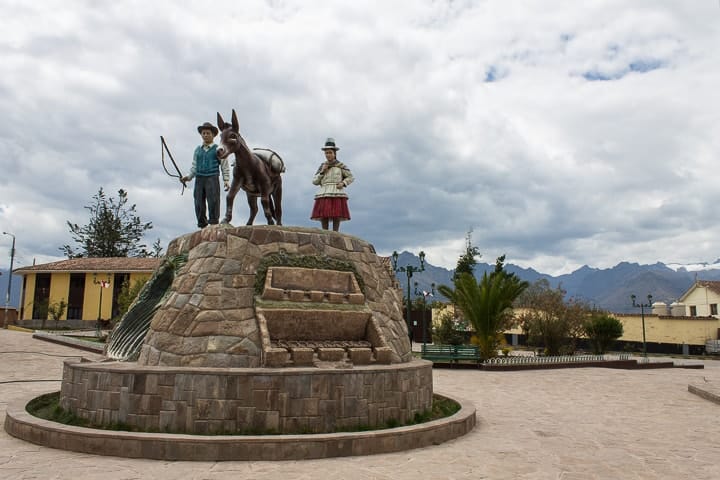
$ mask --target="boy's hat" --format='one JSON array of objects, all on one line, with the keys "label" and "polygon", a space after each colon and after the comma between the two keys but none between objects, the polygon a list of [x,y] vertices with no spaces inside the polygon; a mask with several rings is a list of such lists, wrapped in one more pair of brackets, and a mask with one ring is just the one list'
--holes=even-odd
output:
[{"label": "boy's hat", "polygon": [[201,133],[203,129],[204,130],[208,129],[212,131],[214,137],[218,134],[218,128],[208,122],[204,122],[203,124],[197,127],[198,133]]},{"label": "boy's hat", "polygon": [[335,139],[330,137],[328,137],[325,142],[324,146],[320,149],[323,150],[332,150],[336,151],[340,148],[336,146]]}]

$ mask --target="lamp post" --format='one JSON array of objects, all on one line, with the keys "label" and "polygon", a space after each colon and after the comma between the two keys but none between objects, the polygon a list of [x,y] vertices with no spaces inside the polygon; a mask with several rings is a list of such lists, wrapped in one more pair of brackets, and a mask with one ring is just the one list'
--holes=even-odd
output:
[{"label": "lamp post", "polygon": [[647,358],[646,339],[645,330],[644,309],[652,306],[652,295],[648,294],[647,297],[647,303],[636,303],[636,295],[632,294],[630,298],[631,298],[633,307],[637,307],[641,309],[642,332],[643,338],[643,356]]},{"label": "lamp post", "polygon": [[392,255],[393,268],[395,272],[405,272],[407,277],[407,323],[409,338],[412,345],[413,335],[411,320],[410,280],[414,273],[424,271],[424,261],[425,255],[423,251],[419,252],[420,267],[409,265],[398,267],[397,263],[399,255],[395,250]]},{"label": "lamp post", "polygon": [[93,279],[93,283],[100,286],[100,293],[99,300],[98,315],[96,325],[96,336],[99,337],[101,336],[101,313],[103,293],[103,288],[109,288],[110,284],[110,276],[108,273],[106,277],[108,280],[97,280],[97,273],[95,273]]},{"label": "lamp post", "polygon": [[418,282],[414,282],[415,291],[415,295],[423,295],[422,314],[422,332],[423,350],[425,349],[427,328],[426,327],[426,300],[427,296],[434,296],[435,290],[435,285],[434,281],[431,285],[431,292],[424,291],[420,292],[418,290]]},{"label": "lamp post", "polygon": [[4,315],[3,328],[7,328],[8,324],[8,312],[11,292],[12,276],[13,267],[15,252],[15,243],[16,239],[14,234],[7,232],[3,232],[4,235],[8,235],[12,237],[12,242],[10,264],[10,268],[8,280],[7,290],[5,304],[5,310]]}]

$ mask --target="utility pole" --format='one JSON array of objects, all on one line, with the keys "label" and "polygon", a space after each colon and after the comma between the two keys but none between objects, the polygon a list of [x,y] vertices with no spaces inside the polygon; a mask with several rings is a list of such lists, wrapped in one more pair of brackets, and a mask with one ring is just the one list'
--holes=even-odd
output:
[{"label": "utility pole", "polygon": [[11,294],[12,276],[14,260],[15,252],[15,235],[11,233],[7,232],[3,232],[4,235],[8,235],[12,236],[12,244],[11,251],[10,268],[7,289],[5,304],[5,311],[4,315],[3,328],[8,328],[8,314],[10,298]]}]

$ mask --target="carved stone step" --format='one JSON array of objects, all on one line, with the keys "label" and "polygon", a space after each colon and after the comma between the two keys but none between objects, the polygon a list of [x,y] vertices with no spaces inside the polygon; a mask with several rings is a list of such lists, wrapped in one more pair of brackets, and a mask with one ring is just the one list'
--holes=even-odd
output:
[{"label": "carved stone step", "polygon": [[290,267],[270,267],[267,272],[262,296],[263,300],[302,302],[324,302],[337,304],[346,303],[357,305],[364,304],[365,298],[353,273],[344,271]]}]

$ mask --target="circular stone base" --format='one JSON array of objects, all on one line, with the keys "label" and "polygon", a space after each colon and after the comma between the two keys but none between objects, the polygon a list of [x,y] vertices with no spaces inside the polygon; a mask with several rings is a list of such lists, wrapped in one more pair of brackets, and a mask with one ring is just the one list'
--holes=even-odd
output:
[{"label": "circular stone base", "polygon": [[471,431],[476,423],[476,410],[472,404],[461,399],[444,396],[461,404],[461,410],[449,417],[416,425],[372,431],[298,435],[268,435],[256,436],[222,435],[208,436],[154,433],[141,433],[92,429],[65,425],[41,419],[30,414],[25,409],[26,402],[8,405],[5,422],[5,429],[10,435],[42,446],[92,454],[177,461],[284,460],[296,460],[389,453],[434,445],[459,437]]},{"label": "circular stone base", "polygon": [[382,428],[387,425],[406,424],[432,407],[432,362],[416,359],[402,364],[353,366],[327,361],[325,367],[264,368],[150,367],[130,362],[99,362],[65,361],[60,400],[60,407],[95,425],[126,425],[131,429],[186,434],[302,434]]}]

